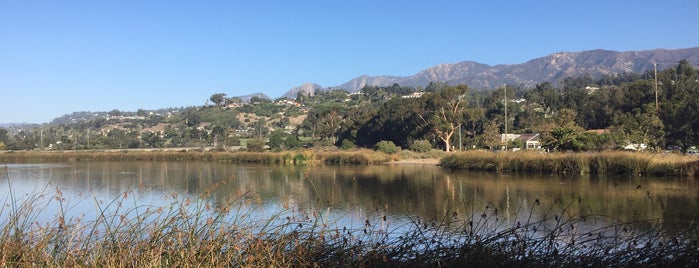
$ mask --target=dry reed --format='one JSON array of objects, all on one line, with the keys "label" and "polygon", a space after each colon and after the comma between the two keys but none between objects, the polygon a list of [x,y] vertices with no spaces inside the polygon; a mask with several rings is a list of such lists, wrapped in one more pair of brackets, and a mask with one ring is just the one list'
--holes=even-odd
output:
[{"label": "dry reed", "polygon": [[528,152],[497,152],[470,151],[451,154],[441,159],[441,166],[452,169],[479,170],[501,172],[523,172],[556,174],[560,173],[575,174],[620,175],[638,176],[642,175],[665,176],[687,176],[691,177],[699,175],[699,158],[670,154],[666,155],[661,154],[626,152],[576,153],[550,153]]}]

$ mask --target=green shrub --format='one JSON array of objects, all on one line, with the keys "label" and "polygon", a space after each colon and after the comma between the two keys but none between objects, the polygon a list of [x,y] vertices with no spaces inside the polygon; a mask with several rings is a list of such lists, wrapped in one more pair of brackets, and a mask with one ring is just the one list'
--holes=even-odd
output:
[{"label": "green shrub", "polygon": [[345,150],[352,149],[356,148],[356,145],[351,141],[347,139],[344,139],[341,144],[340,148]]},{"label": "green shrub", "polygon": [[265,142],[261,139],[254,138],[256,139],[251,139],[247,141],[246,147],[248,151],[255,152],[259,152],[264,151]]},{"label": "green shrub", "polygon": [[399,151],[400,147],[396,146],[392,141],[384,141],[386,140],[378,142],[375,146],[376,150],[389,154],[391,154],[395,153]]},{"label": "green shrub", "polygon": [[425,140],[416,140],[411,144],[410,149],[411,150],[416,152],[423,153],[430,151],[432,149],[432,145],[429,141]]},{"label": "green shrub", "polygon": [[294,149],[302,147],[302,143],[298,137],[297,135],[289,135],[284,141],[284,145],[285,145],[287,149]]}]

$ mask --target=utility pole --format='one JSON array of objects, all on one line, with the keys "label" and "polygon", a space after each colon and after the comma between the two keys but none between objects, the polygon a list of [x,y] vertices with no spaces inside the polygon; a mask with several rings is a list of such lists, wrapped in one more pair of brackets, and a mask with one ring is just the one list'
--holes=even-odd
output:
[{"label": "utility pole", "polygon": [[505,82],[504,91],[504,111],[505,123],[504,121],[505,127],[505,151],[507,151],[508,135],[508,124],[507,105],[507,86]]},{"label": "utility pole", "polygon": [[462,141],[461,124],[459,124],[459,129],[458,133],[459,137],[459,151],[463,151]]},{"label": "utility pole", "polygon": [[657,65],[654,61],[654,76],[655,84],[654,82],[655,96],[655,101],[656,111],[660,110],[659,109],[658,96],[658,88],[657,71]]}]

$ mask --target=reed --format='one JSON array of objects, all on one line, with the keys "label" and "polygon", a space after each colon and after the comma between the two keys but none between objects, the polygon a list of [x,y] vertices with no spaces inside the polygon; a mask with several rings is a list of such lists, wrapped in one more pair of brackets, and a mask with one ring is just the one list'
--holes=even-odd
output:
[{"label": "reed", "polygon": [[469,151],[447,155],[441,159],[440,164],[447,168],[456,169],[504,172],[555,173],[580,174],[617,175],[637,176],[642,175],[665,176],[694,176],[699,175],[699,158],[671,154],[667,155],[661,154],[625,152],[577,153],[550,153],[528,152],[497,152]]},{"label": "reed", "polygon": [[[172,194],[165,197],[170,204],[158,207],[139,204],[132,189],[109,202],[93,201],[98,215],[93,219],[69,216],[71,211],[60,190],[48,187],[25,198],[12,194],[11,181],[7,178],[11,192],[0,212],[0,265],[4,267],[105,267],[386,267],[549,266],[577,267],[581,266],[602,267],[656,266],[695,267],[699,264],[699,247],[695,236],[664,236],[660,224],[653,228],[636,228],[649,222],[616,223],[594,230],[581,230],[580,225],[595,218],[581,201],[554,200],[548,203],[537,200],[520,208],[523,216],[508,220],[491,203],[481,208],[469,204],[465,215],[457,214],[459,204],[446,205],[442,218],[425,219],[412,215],[406,226],[392,226],[386,215],[370,216],[362,226],[343,227],[330,217],[331,208],[302,209],[284,205],[284,210],[256,220],[255,197],[253,193],[241,193],[216,202],[212,199],[215,186],[196,198]],[[55,218],[44,223],[37,220],[52,201],[60,208]]]},{"label": "reed", "polygon": [[120,151],[103,152],[97,151],[72,151],[50,152],[16,152],[0,154],[0,162],[9,163],[21,163],[81,161],[213,161],[231,163],[289,164],[339,164],[360,165],[385,163],[396,157],[372,150],[359,149],[346,151],[334,150],[300,150],[276,152],[215,152],[193,151]]}]

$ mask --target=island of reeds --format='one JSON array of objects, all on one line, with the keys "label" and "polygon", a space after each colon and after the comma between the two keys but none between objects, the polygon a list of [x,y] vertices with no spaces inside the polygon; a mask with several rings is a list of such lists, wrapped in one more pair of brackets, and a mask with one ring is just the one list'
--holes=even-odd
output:
[{"label": "island of reeds", "polygon": [[693,177],[699,175],[699,158],[670,153],[664,154],[656,153],[620,152],[582,153],[553,153],[531,152],[499,152],[467,151],[447,155],[441,159],[440,163],[444,168],[513,173],[574,174],[617,175],[644,176],[670,176]]}]

